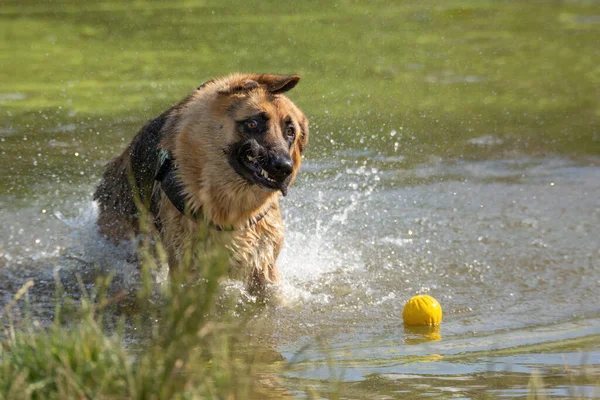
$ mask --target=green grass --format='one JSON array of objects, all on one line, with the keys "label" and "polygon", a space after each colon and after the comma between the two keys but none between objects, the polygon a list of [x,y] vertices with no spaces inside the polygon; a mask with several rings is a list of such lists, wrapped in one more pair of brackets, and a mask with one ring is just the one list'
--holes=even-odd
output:
[{"label": "green grass", "polygon": [[[230,299],[222,293],[220,283],[227,270],[227,259],[222,252],[195,254],[186,265],[196,265],[198,270],[192,273],[188,267],[170,275],[169,283],[158,297],[152,275],[160,259],[147,246],[141,249],[143,279],[133,298],[121,292],[107,297],[111,277],[98,280],[93,293],[85,293],[80,301],[57,301],[53,322],[48,326],[43,326],[36,320],[33,305],[27,301],[27,292],[34,282],[29,282],[16,295],[14,301],[6,306],[4,315],[11,321],[0,341],[0,399],[189,399],[202,398],[227,399],[264,398],[266,389],[276,380],[269,371],[276,371],[276,363],[259,367],[262,353],[253,347],[243,314],[232,318]],[[63,297],[60,281],[57,277],[57,300]],[[263,386],[256,385],[259,376]]]}]

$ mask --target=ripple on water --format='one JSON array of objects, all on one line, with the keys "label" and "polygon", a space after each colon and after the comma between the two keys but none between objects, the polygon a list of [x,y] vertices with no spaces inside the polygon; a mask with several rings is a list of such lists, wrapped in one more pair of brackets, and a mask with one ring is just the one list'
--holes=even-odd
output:
[{"label": "ripple on water", "polygon": [[[265,328],[288,358],[316,337],[326,338],[330,350],[339,352],[339,360],[369,359],[375,363],[399,356],[438,354],[444,357],[444,363],[431,364],[440,373],[456,370],[457,365],[487,368],[485,362],[447,358],[456,355],[540,345],[599,334],[597,296],[600,273],[598,241],[600,234],[600,167],[552,158],[507,160],[472,163],[439,161],[392,174],[382,167],[313,162],[311,172],[300,176],[296,186],[281,203],[287,230],[285,244],[278,261],[282,274],[282,288],[289,306],[273,310],[265,322]],[[116,281],[122,288],[135,285],[137,268],[126,260],[131,249],[109,245],[98,234],[95,227],[95,211],[91,202],[79,203],[70,200],[42,215],[40,203],[35,199],[27,205],[2,200],[12,208],[0,210],[0,222],[10,234],[0,240],[1,294],[6,301],[28,278],[40,283],[37,295],[50,298],[55,266],[73,291],[78,291],[75,273],[82,273],[90,284],[95,276],[116,269]],[[404,302],[415,293],[429,293],[438,299],[444,308],[444,320],[436,342],[416,341],[413,333],[403,330],[401,315]],[[370,373],[424,373],[417,367],[390,369],[369,366],[352,372],[357,379],[363,379]],[[400,174],[418,176],[425,179],[409,182]],[[307,359],[320,359],[317,351],[307,353]],[[229,282],[233,289],[243,291],[239,283]],[[65,183],[60,192],[69,193]]]}]

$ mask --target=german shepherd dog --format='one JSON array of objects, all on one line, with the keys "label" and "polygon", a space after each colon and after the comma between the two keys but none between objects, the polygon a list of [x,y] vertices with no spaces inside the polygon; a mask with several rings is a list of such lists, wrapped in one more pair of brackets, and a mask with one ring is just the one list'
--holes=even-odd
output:
[{"label": "german shepherd dog", "polygon": [[[230,277],[244,281],[249,292],[259,295],[264,292],[268,284],[278,282],[279,276],[276,261],[283,243],[284,234],[279,205],[279,193],[285,196],[301,165],[302,154],[308,142],[308,122],[303,112],[283,94],[296,86],[301,76],[234,74],[206,82],[185,99],[146,124],[133,139],[123,153],[109,162],[94,195],[99,207],[98,225],[101,233],[114,241],[131,238],[140,233],[141,214],[148,215],[166,249],[170,271],[182,264],[192,238],[204,229],[219,243],[224,243],[230,252]],[[140,213],[140,205],[146,209],[147,213]]]}]

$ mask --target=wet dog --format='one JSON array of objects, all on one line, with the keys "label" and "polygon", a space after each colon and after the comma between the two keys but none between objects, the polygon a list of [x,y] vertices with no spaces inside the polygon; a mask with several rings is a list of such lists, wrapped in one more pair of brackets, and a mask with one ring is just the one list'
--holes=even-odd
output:
[{"label": "wet dog", "polygon": [[[98,223],[101,233],[115,240],[127,239],[140,233],[141,215],[149,215],[166,249],[171,270],[180,266],[194,236],[204,229],[217,241],[225,244],[230,252],[230,277],[244,281],[251,292],[259,294],[271,283],[277,282],[279,277],[276,261],[284,239],[284,234],[279,205],[279,194],[286,194],[298,171],[309,134],[308,122],[303,112],[283,94],[296,86],[300,76],[236,74],[206,82],[186,98],[144,126],[122,154],[109,162],[94,195],[99,207]],[[148,212],[140,213],[141,206]]]}]

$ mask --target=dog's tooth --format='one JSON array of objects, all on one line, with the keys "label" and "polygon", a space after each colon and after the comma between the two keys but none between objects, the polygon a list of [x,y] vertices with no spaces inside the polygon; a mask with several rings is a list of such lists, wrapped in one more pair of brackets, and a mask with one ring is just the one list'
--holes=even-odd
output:
[{"label": "dog's tooth", "polygon": [[265,178],[269,178],[267,171],[263,169],[261,169],[261,173]]},{"label": "dog's tooth", "polygon": [[249,155],[247,155],[247,159],[250,161],[253,161],[255,159]]}]

